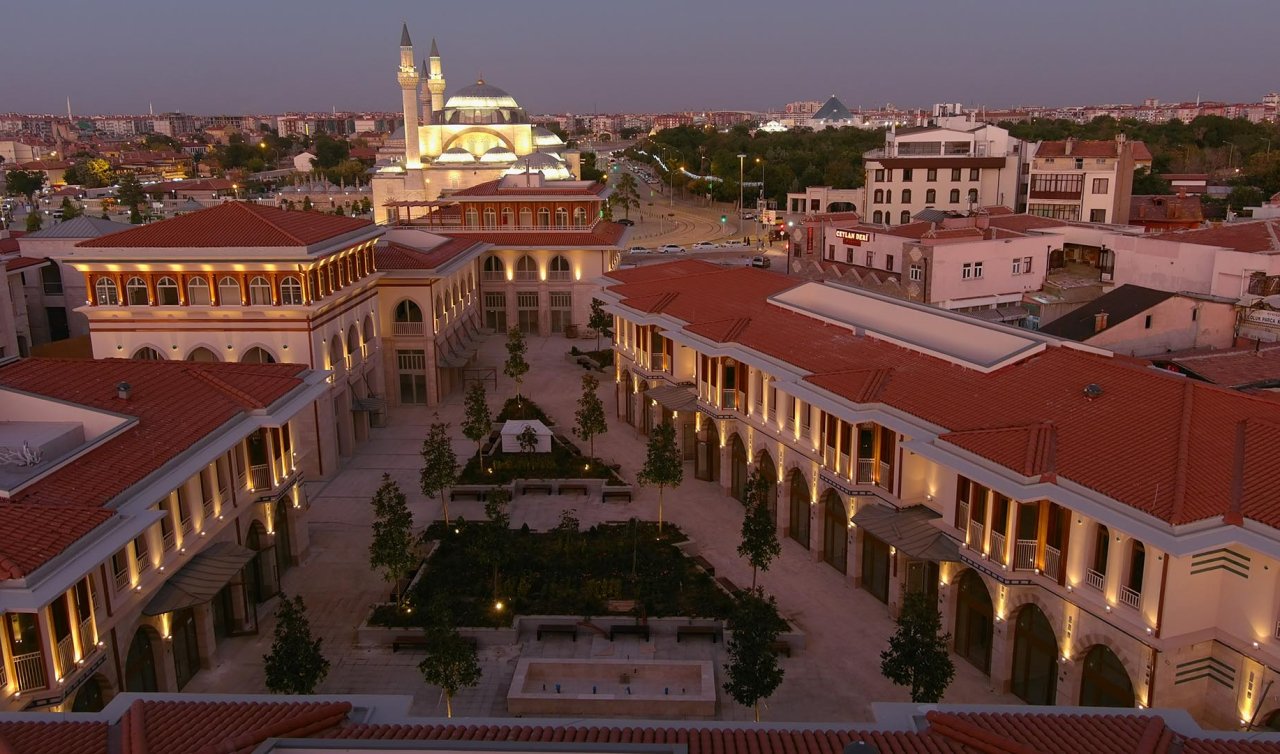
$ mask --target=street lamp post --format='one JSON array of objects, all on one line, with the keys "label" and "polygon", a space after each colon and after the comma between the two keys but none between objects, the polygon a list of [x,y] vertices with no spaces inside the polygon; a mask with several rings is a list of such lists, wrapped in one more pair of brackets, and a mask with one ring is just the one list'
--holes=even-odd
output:
[{"label": "street lamp post", "polygon": [[761,173],[760,190],[757,205],[757,222],[760,228],[760,232],[769,238],[769,245],[772,246],[772,238],[771,233],[766,233],[765,228],[765,219],[763,209],[768,206],[764,191],[765,171],[765,159],[762,157],[756,157],[755,162],[760,165]]},{"label": "street lamp post", "polygon": [[743,202],[744,176],[744,162],[746,154],[741,153],[737,155],[740,164],[739,197],[738,209],[739,217],[737,225],[740,229],[742,219],[744,212]]}]

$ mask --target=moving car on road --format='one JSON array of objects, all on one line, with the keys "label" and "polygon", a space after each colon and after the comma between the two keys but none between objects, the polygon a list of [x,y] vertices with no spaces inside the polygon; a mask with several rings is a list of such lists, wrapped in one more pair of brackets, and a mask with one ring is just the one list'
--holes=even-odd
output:
[{"label": "moving car on road", "polygon": [[762,268],[769,268],[771,265],[771,259],[767,256],[759,255],[752,258],[750,265],[751,267]]},{"label": "moving car on road", "polygon": [[718,243],[704,241],[694,243],[691,248],[694,250],[707,250],[720,248]]},{"label": "moving car on road", "polygon": [[629,226],[634,226],[636,222],[627,218],[619,219],[614,221],[620,225]]},{"label": "moving car on road", "polygon": [[641,246],[633,246],[628,249],[628,253],[635,254],[647,254],[651,252],[647,247]]},{"label": "moving car on road", "polygon": [[668,244],[662,246],[657,249],[658,253],[668,254],[669,253],[685,253],[686,249],[681,246],[673,244]]}]

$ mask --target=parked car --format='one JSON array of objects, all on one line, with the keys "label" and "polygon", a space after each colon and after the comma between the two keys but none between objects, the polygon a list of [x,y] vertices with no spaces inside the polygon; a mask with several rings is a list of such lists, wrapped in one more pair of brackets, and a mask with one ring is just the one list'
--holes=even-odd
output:
[{"label": "parked car", "polygon": [[628,253],[637,254],[647,254],[651,252],[647,247],[641,246],[633,246],[628,249]]},{"label": "parked car", "polygon": [[719,244],[712,242],[697,242],[693,244],[691,248],[694,250],[707,250],[719,248]]},{"label": "parked car", "polygon": [[657,249],[658,253],[668,254],[669,253],[685,253],[686,249],[681,246],[673,244],[668,244],[662,246]]},{"label": "parked car", "polygon": [[748,212],[741,215],[741,219],[746,220],[754,220],[757,218],[755,213]]},{"label": "parked car", "polygon": [[769,268],[771,265],[771,261],[768,256],[758,255],[753,257],[750,263],[750,267],[763,268]]},{"label": "parked car", "polygon": [[636,222],[627,218],[623,218],[615,220],[615,222],[621,225],[628,226],[634,226]]},{"label": "parked car", "polygon": [[749,245],[745,240],[739,239],[729,239],[722,244],[723,247],[745,247]]}]

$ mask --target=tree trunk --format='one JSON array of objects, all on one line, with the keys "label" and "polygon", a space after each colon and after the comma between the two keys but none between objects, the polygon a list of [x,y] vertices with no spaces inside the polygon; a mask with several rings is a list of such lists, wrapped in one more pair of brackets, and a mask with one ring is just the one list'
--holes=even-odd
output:
[{"label": "tree trunk", "polygon": [[[452,699],[452,695],[446,692],[445,696],[446,706],[446,714],[447,718],[452,718],[452,708],[451,703]],[[757,716],[757,722],[758,720],[758,714]]]},{"label": "tree trunk", "polygon": [[664,486],[660,486],[659,489],[658,525],[659,529],[659,535],[661,535],[663,528],[663,498]]},{"label": "tree trunk", "polygon": [[448,524],[449,520],[448,497],[448,490],[443,488],[440,493],[443,509],[443,518],[445,523]]},{"label": "tree trunk", "polygon": [[752,590],[755,591],[757,584],[757,566],[753,563],[752,574]]},{"label": "tree trunk", "polygon": [[760,703],[757,701],[753,706],[754,717],[754,721],[759,724],[760,720]]}]

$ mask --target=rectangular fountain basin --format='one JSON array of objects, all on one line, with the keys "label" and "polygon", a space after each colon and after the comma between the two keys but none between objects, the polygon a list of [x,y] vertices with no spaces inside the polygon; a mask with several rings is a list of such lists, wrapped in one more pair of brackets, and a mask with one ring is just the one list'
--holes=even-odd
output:
[{"label": "rectangular fountain basin", "polygon": [[716,709],[716,691],[714,667],[712,661],[622,660],[586,660],[543,658],[524,658],[519,661],[507,697],[508,713],[518,715],[580,715],[604,717],[629,716],[661,718],[713,717]]}]

